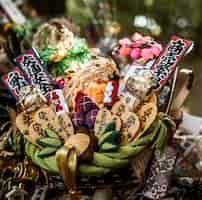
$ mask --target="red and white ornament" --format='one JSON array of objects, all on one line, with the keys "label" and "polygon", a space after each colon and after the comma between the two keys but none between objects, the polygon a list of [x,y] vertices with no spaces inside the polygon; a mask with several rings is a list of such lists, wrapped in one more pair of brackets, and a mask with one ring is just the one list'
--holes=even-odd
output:
[{"label": "red and white ornament", "polygon": [[118,97],[117,95],[118,95],[119,84],[118,81],[114,80],[111,80],[107,83],[104,96],[104,100],[103,101],[105,106],[113,106],[113,104],[117,101]]}]

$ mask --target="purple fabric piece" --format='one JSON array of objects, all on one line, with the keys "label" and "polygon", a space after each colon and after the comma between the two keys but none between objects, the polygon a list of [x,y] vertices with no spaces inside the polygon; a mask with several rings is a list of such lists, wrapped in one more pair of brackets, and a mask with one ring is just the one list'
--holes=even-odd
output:
[{"label": "purple fabric piece", "polygon": [[91,110],[86,114],[85,119],[85,126],[86,124],[88,128],[92,129],[94,126],[96,118],[98,111],[98,109],[95,109]]},{"label": "purple fabric piece", "polygon": [[91,110],[94,109],[98,108],[96,104],[94,103],[90,97],[86,96],[81,96],[78,100],[76,105],[77,109],[79,112],[86,113]]},{"label": "purple fabric piece", "polygon": [[77,112],[73,112],[72,114],[71,112],[71,119],[73,124],[75,128],[78,128],[84,125],[84,114],[82,113]]}]

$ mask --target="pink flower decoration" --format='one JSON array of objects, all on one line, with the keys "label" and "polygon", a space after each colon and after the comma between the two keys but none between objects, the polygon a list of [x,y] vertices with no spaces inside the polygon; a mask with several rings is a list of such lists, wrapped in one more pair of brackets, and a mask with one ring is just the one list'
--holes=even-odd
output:
[{"label": "pink flower decoration", "polygon": [[142,49],[141,53],[141,57],[144,58],[145,61],[147,61],[151,59],[153,59],[154,55],[152,51],[152,48],[144,48],[146,49]]},{"label": "pink flower decoration", "polygon": [[132,37],[133,42],[134,41],[140,40],[144,37],[140,34],[141,33],[135,32]]},{"label": "pink flower decoration", "polygon": [[149,42],[153,40],[152,39],[150,36],[143,36],[139,33],[135,32],[132,37],[132,39],[135,43],[137,45],[141,45]]},{"label": "pink flower decoration", "polygon": [[154,40],[149,36],[145,36],[144,38],[143,36],[143,40],[146,42],[150,42]]},{"label": "pink flower decoration", "polygon": [[141,56],[141,49],[139,48],[134,48],[131,52],[130,54],[131,58],[135,60],[135,59],[139,59]]},{"label": "pink flower decoration", "polygon": [[131,51],[131,48],[122,46],[119,50],[120,57],[121,56],[126,57],[130,55]]},{"label": "pink flower decoration", "polygon": [[128,38],[124,38],[120,40],[119,39],[119,44],[123,46],[130,46],[131,44],[131,40]]},{"label": "pink flower decoration", "polygon": [[132,47],[133,48],[140,48],[141,46],[141,44],[136,42],[133,42]]},{"label": "pink flower decoration", "polygon": [[124,38],[120,40],[119,41],[118,52],[120,56],[121,57],[126,58],[130,57],[134,60],[141,59],[146,62],[154,58],[155,57],[159,56],[162,50],[162,46],[153,39],[152,37],[148,36],[144,36],[140,33],[136,32],[132,35],[132,38]]},{"label": "pink flower decoration", "polygon": [[161,52],[161,48],[160,48],[157,46],[152,46],[151,48],[152,52],[155,56],[159,56]]}]

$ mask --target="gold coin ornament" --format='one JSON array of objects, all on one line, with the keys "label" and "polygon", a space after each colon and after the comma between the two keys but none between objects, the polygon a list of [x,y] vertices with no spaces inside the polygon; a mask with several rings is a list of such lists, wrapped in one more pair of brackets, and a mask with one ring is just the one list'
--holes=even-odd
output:
[{"label": "gold coin ornament", "polygon": [[77,155],[79,156],[83,154],[88,148],[90,144],[90,137],[86,134],[79,133],[74,135],[73,135],[69,137],[64,146],[69,147],[73,146],[74,147],[75,147]]},{"label": "gold coin ornament", "polygon": [[138,116],[140,120],[141,126],[141,130],[143,131],[147,130],[154,121],[157,115],[158,109],[157,110],[157,105],[153,103],[147,103],[143,105],[137,113]]},{"label": "gold coin ornament", "polygon": [[39,109],[34,115],[34,121],[40,124],[41,124],[41,125],[43,129],[48,128],[51,130],[56,132],[61,131],[61,128],[58,122],[58,118],[57,120],[56,115],[51,107],[46,107]]},{"label": "gold coin ornament", "polygon": [[44,130],[46,129],[50,129],[50,130],[55,132],[59,136],[64,139],[63,137],[65,136],[63,135],[66,135],[64,131],[61,126],[60,122],[59,122],[58,118],[54,118],[56,119],[52,120],[45,124],[46,123],[42,124],[42,126]]},{"label": "gold coin ornament", "polygon": [[122,114],[126,112],[129,112],[129,110],[126,104],[123,100],[119,100],[121,101],[116,102],[113,106],[111,110],[111,111],[113,114],[119,116],[120,118]]},{"label": "gold coin ornament", "polygon": [[70,136],[74,134],[74,128],[71,120],[68,114],[67,113],[63,113],[58,116],[58,121],[63,131],[64,132],[60,133],[61,137],[65,140]]},{"label": "gold coin ornament", "polygon": [[157,97],[154,93],[150,96],[149,101],[149,102],[154,104],[157,105]]},{"label": "gold coin ornament", "polygon": [[130,141],[134,138],[138,131],[140,127],[140,121],[138,117],[135,113],[130,112],[126,112],[124,113],[123,113],[121,117],[122,121],[122,133],[124,134],[128,141]]},{"label": "gold coin ornament", "polygon": [[34,122],[29,126],[29,130],[28,134],[25,134],[25,136],[31,143],[36,144],[36,140],[44,136],[45,134],[43,127],[42,129],[42,124],[35,122]]},{"label": "gold coin ornament", "polygon": [[60,114],[57,118],[56,114],[51,107],[45,107],[40,109],[34,114],[34,121],[39,123],[42,124],[42,128],[45,129],[47,128],[55,132],[62,138],[65,140],[71,135],[74,133],[74,129],[70,118],[69,117],[67,113]]},{"label": "gold coin ornament", "polygon": [[99,137],[103,132],[107,124],[111,121],[112,117],[112,116],[109,110],[105,108],[103,108],[99,110],[97,115],[96,118],[94,127],[94,131],[95,135]]},{"label": "gold coin ornament", "polygon": [[[147,96],[144,101],[143,103],[144,105],[148,103],[152,103],[156,105],[157,105],[157,98],[156,94],[152,93],[152,94]],[[141,105],[140,106],[141,108]]]},{"label": "gold coin ornament", "polygon": [[29,113],[26,113],[22,112],[18,114],[16,118],[16,125],[19,130],[23,133],[27,132],[29,129],[30,124],[33,122],[33,114]]},{"label": "gold coin ornament", "polygon": [[44,108],[40,108],[39,111],[38,109],[34,115],[34,121],[40,123],[45,124],[49,123],[49,122],[54,120],[56,117],[56,115],[51,107],[42,107]]}]

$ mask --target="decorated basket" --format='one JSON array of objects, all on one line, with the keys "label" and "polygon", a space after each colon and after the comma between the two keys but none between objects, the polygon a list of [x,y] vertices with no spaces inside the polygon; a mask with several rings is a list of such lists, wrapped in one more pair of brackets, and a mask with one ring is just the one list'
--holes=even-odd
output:
[{"label": "decorated basket", "polygon": [[[117,174],[131,174],[131,170],[140,181],[143,177],[154,152],[155,158],[159,156],[158,153],[165,152],[175,130],[177,126],[169,114],[176,75],[176,65],[192,46],[192,42],[176,36],[172,37],[168,45],[164,48],[152,38],[135,33],[131,39],[127,38],[120,40],[112,52],[113,58],[101,55],[98,49],[90,49],[84,39],[77,38],[65,25],[55,20],[41,26],[33,38],[33,47],[15,59],[16,67],[1,78],[16,100],[17,114],[11,119],[13,127],[17,126],[17,131],[13,131],[12,145],[16,152],[24,152],[25,158],[31,162],[49,176],[54,175],[61,175],[72,199],[79,199],[78,190],[83,189],[80,184],[85,177],[91,186],[91,177],[97,177],[96,180],[112,177]],[[145,195],[149,194],[146,187]],[[155,198],[160,194],[154,193]],[[163,184],[167,187],[167,183]]]}]

